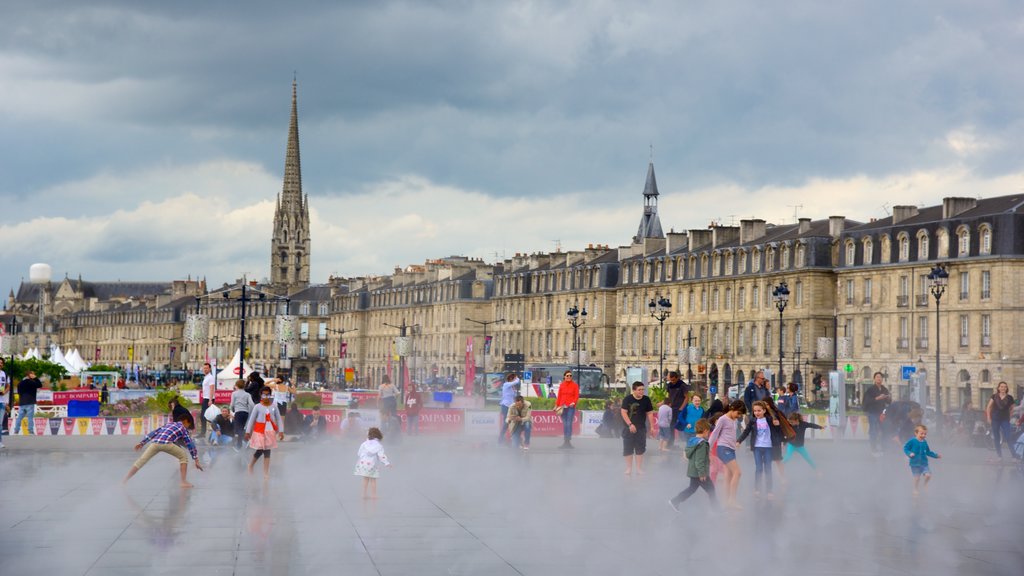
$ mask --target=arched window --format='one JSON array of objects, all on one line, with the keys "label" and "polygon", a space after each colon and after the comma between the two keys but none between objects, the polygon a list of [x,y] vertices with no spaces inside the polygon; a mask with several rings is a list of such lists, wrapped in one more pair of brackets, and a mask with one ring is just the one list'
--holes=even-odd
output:
[{"label": "arched window", "polygon": [[726,254],[725,259],[725,266],[724,275],[731,275],[733,272],[733,254],[731,251]]},{"label": "arched window", "polygon": [[949,236],[948,231],[944,228],[940,228],[936,231],[937,243],[937,247],[936,258],[939,259],[948,257],[949,251]]},{"label": "arched window", "polygon": [[701,277],[704,278],[708,277],[709,273],[709,260],[707,254],[703,254],[701,258]]},{"label": "arched window", "polygon": [[910,250],[909,235],[902,231],[897,237],[898,249],[898,257],[899,261],[904,262],[909,260]]},{"label": "arched window", "polygon": [[715,253],[712,258],[712,265],[711,276],[718,276],[720,268],[720,257],[718,253]]},{"label": "arched window", "polygon": [[873,264],[873,240],[869,237],[865,237],[862,242],[863,242],[862,249],[863,247],[863,264]]},{"label": "arched window", "polygon": [[773,271],[775,268],[775,256],[776,250],[772,247],[768,247],[765,252],[765,269],[768,271]]},{"label": "arched window", "polygon": [[882,234],[880,240],[880,262],[884,264],[891,262],[891,242],[888,234]]},{"label": "arched window", "polygon": [[806,246],[803,244],[798,244],[796,251],[796,267],[804,267],[806,264]]},{"label": "arched window", "polygon": [[969,256],[970,252],[970,229],[966,226],[962,226],[957,229],[957,252],[958,256]]},{"label": "arched window", "polygon": [[738,273],[742,274],[746,273],[748,269],[747,258],[747,252],[744,250],[740,250],[738,254],[739,262],[739,268]]},{"label": "arched window", "polygon": [[845,262],[846,266],[853,266],[855,263],[855,258],[856,248],[855,243],[851,240],[846,241],[845,256]]},{"label": "arched window", "polygon": [[918,249],[917,259],[920,261],[924,261],[929,259],[930,239],[928,232],[925,230],[921,230],[917,233]]},{"label": "arched window", "polygon": [[761,265],[760,262],[760,250],[756,248],[752,251],[751,261],[751,270],[755,273],[760,272]]},{"label": "arched window", "polygon": [[790,246],[786,245],[782,247],[781,256],[781,261],[780,268],[784,270],[790,268]]},{"label": "arched window", "polygon": [[648,329],[644,328],[642,333],[641,346],[641,355],[648,355]]},{"label": "arched window", "polygon": [[987,255],[991,253],[991,249],[992,233],[991,228],[986,224],[980,225],[979,236],[979,254]]},{"label": "arched window", "polygon": [[991,383],[990,371],[987,369],[982,369],[980,373],[980,381],[983,383]]}]

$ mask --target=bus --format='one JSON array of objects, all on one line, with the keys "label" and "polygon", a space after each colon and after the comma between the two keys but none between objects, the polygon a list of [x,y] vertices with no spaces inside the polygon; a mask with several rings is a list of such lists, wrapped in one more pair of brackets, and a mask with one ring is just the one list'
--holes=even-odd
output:
[{"label": "bus", "polygon": [[[580,385],[580,396],[588,398],[603,398],[609,395],[607,378],[601,369],[595,366],[580,366],[565,364],[528,364],[523,375],[524,385],[522,389],[523,396],[537,396],[540,390],[544,389],[541,385],[546,386],[549,393],[557,394],[557,388],[566,371],[572,371],[574,380]],[[527,373],[529,377],[530,386],[525,386]]]}]

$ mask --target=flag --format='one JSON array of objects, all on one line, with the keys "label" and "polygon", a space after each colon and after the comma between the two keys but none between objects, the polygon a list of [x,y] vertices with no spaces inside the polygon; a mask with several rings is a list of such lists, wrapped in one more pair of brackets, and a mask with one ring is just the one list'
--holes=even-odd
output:
[{"label": "flag", "polygon": [[472,395],[475,378],[475,360],[473,356],[473,337],[467,337],[466,353],[465,360],[465,376],[464,391],[467,396]]}]

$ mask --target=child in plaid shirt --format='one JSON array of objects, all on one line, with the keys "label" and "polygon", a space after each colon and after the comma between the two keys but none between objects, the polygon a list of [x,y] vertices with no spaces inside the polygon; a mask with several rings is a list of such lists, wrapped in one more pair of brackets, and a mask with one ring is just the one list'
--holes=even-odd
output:
[{"label": "child in plaid shirt", "polygon": [[[133,465],[123,480],[124,484],[137,473],[157,452],[164,452],[176,457],[180,464],[180,486],[184,488],[191,488],[193,485],[187,481],[188,455],[192,457],[198,470],[203,471],[202,467],[198,460],[197,451],[193,440],[189,432],[194,426],[190,417],[180,417],[174,421],[150,432],[139,443],[134,446],[134,450],[139,451],[145,445],[146,449]],[[178,443],[184,443],[184,448]]]}]

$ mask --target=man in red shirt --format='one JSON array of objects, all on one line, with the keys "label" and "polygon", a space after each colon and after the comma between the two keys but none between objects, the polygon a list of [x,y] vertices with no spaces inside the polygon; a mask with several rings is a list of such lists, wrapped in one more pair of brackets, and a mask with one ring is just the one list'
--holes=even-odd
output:
[{"label": "man in red shirt", "polygon": [[563,376],[563,380],[559,386],[556,402],[556,412],[560,412],[563,423],[563,431],[564,443],[558,448],[565,449],[570,449],[574,448],[571,442],[573,422],[576,409],[576,405],[579,399],[579,386],[572,378],[572,370],[567,370]]}]

